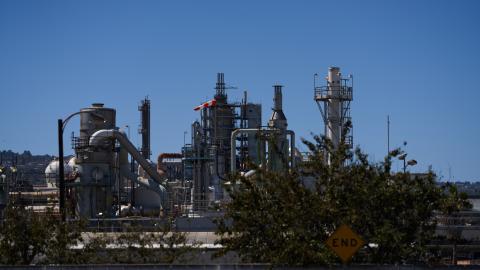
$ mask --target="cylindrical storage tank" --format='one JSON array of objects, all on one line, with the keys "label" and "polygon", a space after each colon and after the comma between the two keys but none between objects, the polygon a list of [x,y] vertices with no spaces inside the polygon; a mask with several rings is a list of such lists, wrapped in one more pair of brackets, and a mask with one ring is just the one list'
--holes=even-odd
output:
[{"label": "cylindrical storage tank", "polygon": [[135,189],[135,205],[137,209],[141,211],[145,215],[160,215],[161,210],[163,209],[162,205],[162,201],[160,195],[154,191],[146,188],[142,186],[140,186]]},{"label": "cylindrical storage tank", "polygon": [[70,158],[70,159],[67,164],[68,164],[69,168],[70,166],[72,170],[74,170],[76,163],[76,157],[74,157]]},{"label": "cylindrical storage tank", "polygon": [[[45,170],[45,177],[48,188],[49,187],[54,188],[52,187],[57,187],[57,183],[59,178],[59,163],[58,159],[54,159],[56,160],[51,161]],[[73,172],[73,169],[69,164],[65,163],[64,166],[64,172],[65,176],[67,176]]]}]

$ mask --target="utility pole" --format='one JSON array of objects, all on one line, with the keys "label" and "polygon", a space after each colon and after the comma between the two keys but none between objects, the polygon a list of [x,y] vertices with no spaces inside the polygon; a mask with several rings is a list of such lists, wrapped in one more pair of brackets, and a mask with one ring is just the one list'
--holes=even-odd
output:
[{"label": "utility pole", "polygon": [[391,154],[390,153],[390,119],[388,114],[387,116],[387,155]]}]

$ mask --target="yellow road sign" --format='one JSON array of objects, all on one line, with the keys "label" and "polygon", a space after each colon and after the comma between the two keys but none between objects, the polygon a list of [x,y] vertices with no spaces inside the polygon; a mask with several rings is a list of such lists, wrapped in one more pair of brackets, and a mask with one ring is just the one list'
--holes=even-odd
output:
[{"label": "yellow road sign", "polygon": [[355,253],[364,245],[364,241],[354,232],[346,225],[342,225],[326,240],[326,245],[332,249],[341,259],[344,263],[348,262]]}]

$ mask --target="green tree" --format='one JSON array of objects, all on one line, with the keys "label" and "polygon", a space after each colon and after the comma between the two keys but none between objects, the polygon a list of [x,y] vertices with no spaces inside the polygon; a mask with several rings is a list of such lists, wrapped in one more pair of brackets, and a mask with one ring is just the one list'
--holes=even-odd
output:
[{"label": "green tree", "polygon": [[41,255],[48,245],[48,242],[52,235],[50,224],[46,219],[20,204],[10,203],[6,208],[4,218],[0,228],[0,263],[10,265],[31,264],[38,255]]},{"label": "green tree", "polygon": [[442,203],[440,211],[439,219],[439,223],[446,226],[447,238],[446,240],[452,244],[452,264],[455,265],[457,264],[457,245],[462,242],[466,241],[462,236],[463,229],[459,226],[464,226],[466,222],[458,213],[463,210],[472,208],[472,204],[468,200],[467,194],[458,192],[458,190],[456,186],[450,183],[446,183],[443,187],[444,191],[449,194]]},{"label": "green tree", "polygon": [[[427,244],[433,236],[435,228],[434,213],[444,207],[446,201],[459,202],[457,198],[437,185],[432,171],[421,177],[402,172],[398,173],[391,170],[392,159],[403,153],[399,149],[392,151],[381,164],[368,162],[368,156],[358,148],[352,153],[343,142],[335,149],[330,141],[323,137],[315,136],[315,142],[303,141],[310,149],[309,161],[302,164],[297,170],[278,173],[256,168],[257,172],[252,178],[232,176],[230,183],[239,183],[226,188],[231,200],[226,206],[226,215],[219,219],[217,233],[220,237],[219,243],[224,247],[217,255],[221,255],[231,251],[237,252],[244,261],[271,263],[277,265],[296,265],[329,264],[339,261],[324,244],[329,235],[342,224],[348,225],[368,243],[353,259],[356,262],[386,263],[426,262],[428,258]],[[312,182],[314,187],[309,189],[307,182]]]},{"label": "green tree", "polygon": [[23,205],[12,202],[7,206],[4,218],[0,228],[0,263],[9,265],[38,263],[51,264],[57,264],[78,263],[82,261],[81,253],[71,247],[82,243],[81,230],[81,223],[77,222],[61,222],[58,217],[54,215],[53,210],[48,207],[44,213],[39,213],[27,208]]},{"label": "green tree", "polygon": [[22,205],[11,203],[5,210],[5,215],[0,227],[0,264],[9,265],[52,264],[76,264],[87,263],[91,264],[106,263],[171,263],[181,261],[184,256],[191,251],[193,246],[187,245],[186,233],[178,232],[173,229],[171,220],[166,220],[152,231],[147,231],[139,226],[126,226],[124,232],[114,234],[85,231],[85,222],[81,221],[62,222],[58,217],[54,215],[52,209],[47,209],[46,213],[37,213]]},{"label": "green tree", "polygon": [[114,263],[116,259],[108,253],[107,245],[113,242],[112,238],[109,234],[104,232],[100,233],[90,232],[83,232],[83,242],[84,246],[79,255],[80,256],[79,261],[85,264],[101,264]]},{"label": "green tree", "polygon": [[47,240],[47,245],[45,251],[45,258],[42,263],[49,264],[73,264],[85,262],[85,257],[81,256],[84,250],[80,250],[76,246],[84,243],[84,240],[82,236],[83,222],[77,221],[63,222],[51,214],[51,210],[48,210],[47,213],[44,217],[51,231],[48,239]]},{"label": "green tree", "polygon": [[182,232],[178,232],[173,229],[171,225],[171,220],[167,220],[162,224],[156,224],[153,230],[146,232],[144,228],[137,226],[125,226],[124,232],[119,233],[107,240],[109,244],[113,245],[115,248],[108,250],[109,258],[116,263],[172,263],[180,261],[187,253],[191,251],[194,246],[187,245],[186,233]]}]

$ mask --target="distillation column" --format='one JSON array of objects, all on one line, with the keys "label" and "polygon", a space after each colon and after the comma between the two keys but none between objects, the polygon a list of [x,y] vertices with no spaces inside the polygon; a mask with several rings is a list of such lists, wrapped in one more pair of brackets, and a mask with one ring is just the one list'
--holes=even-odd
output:
[{"label": "distillation column", "polygon": [[141,104],[138,109],[141,113],[141,125],[139,129],[139,133],[142,137],[142,143],[141,152],[143,157],[148,160],[150,159],[151,152],[150,141],[150,101],[147,97],[145,99],[141,101]]},{"label": "distillation column", "polygon": [[351,132],[351,129],[348,134],[342,134],[344,125],[350,120],[350,103],[353,98],[353,83],[349,79],[343,78],[339,67],[330,67],[326,79],[328,85],[324,86],[314,87],[314,100],[316,101],[322,115],[325,126],[324,135],[332,142],[334,149],[337,149],[343,137],[345,138],[345,143],[349,148],[353,147]]},{"label": "distillation column", "polygon": [[76,208],[76,212],[83,217],[111,216],[112,212],[113,195],[115,183],[115,175],[114,166],[115,158],[114,145],[113,141],[104,138],[103,145],[96,147],[89,146],[89,140],[92,135],[99,130],[106,129],[114,129],[116,124],[115,119],[116,113],[114,109],[106,108],[100,103],[95,103],[89,108],[85,108],[81,110],[80,119],[80,137],[74,141],[74,146],[76,154],[75,165],[78,176],[74,181]]},{"label": "distillation column", "polygon": [[327,122],[325,129],[325,136],[331,140],[335,148],[337,148],[339,144],[341,139],[342,121],[342,112],[341,107],[342,105],[340,97],[340,84],[341,80],[340,73],[340,69],[337,67],[330,67],[329,70],[327,80],[328,93],[327,94],[331,97],[328,101]]}]

